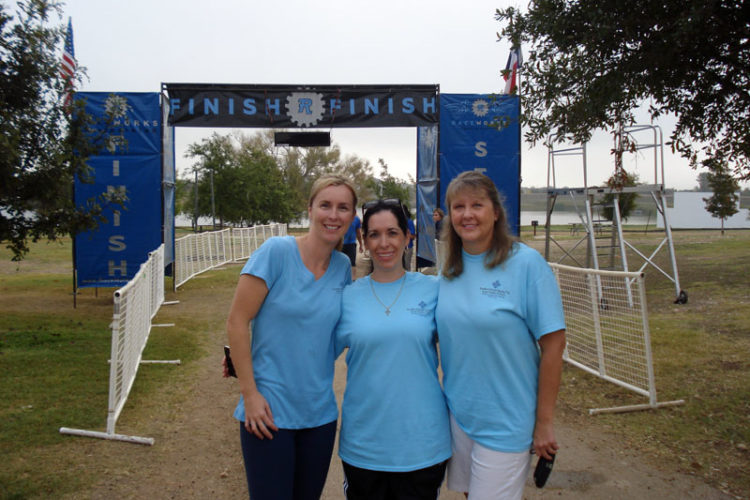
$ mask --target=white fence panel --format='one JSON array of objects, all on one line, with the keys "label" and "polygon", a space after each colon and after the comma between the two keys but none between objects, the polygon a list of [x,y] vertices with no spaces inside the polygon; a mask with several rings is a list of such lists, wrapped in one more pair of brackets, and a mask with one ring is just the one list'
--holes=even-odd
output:
[{"label": "white fence panel", "polygon": [[244,228],[235,228],[188,235],[175,240],[175,286],[178,287],[199,274],[232,261],[241,261],[247,259],[264,241],[272,236],[282,236],[287,234],[286,224],[271,224]]},{"label": "white fence panel", "polygon": [[164,244],[157,249],[151,253],[148,260],[142,265],[132,280],[114,292],[114,306],[112,330],[107,428],[105,433],[78,429],[60,428],[61,433],[125,441],[151,445],[155,441],[151,438],[115,434],[115,425],[133,385],[152,326],[152,320],[164,302]]},{"label": "white fence panel", "polygon": [[567,346],[564,355],[566,361],[594,375],[649,398],[648,404],[606,409],[591,409],[590,413],[630,411],[684,403],[685,401],[657,402],[649,330],[644,277],[642,273],[599,270],[573,267],[550,263],[559,283],[565,313]]}]

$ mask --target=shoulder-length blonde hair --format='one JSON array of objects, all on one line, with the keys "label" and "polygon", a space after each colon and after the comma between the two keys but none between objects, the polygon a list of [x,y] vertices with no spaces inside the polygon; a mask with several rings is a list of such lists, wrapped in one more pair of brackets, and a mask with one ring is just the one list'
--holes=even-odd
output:
[{"label": "shoulder-length blonde hair", "polygon": [[[356,191],[350,180],[343,176],[336,174],[326,174],[315,180],[312,185],[308,201],[308,209],[312,208],[316,196],[324,189],[333,186],[345,186],[351,192],[352,198],[352,210],[353,214],[352,221],[356,215],[357,199]],[[339,242],[336,247],[337,250],[341,251],[343,247],[343,237]]]},{"label": "shoulder-length blonde hair", "polygon": [[516,240],[510,232],[507,222],[507,217],[496,186],[488,176],[475,171],[467,171],[460,174],[451,181],[446,191],[446,200],[445,204],[448,212],[448,223],[443,223],[441,239],[446,242],[446,257],[443,265],[442,274],[448,279],[454,279],[463,273],[462,241],[453,227],[451,217],[451,205],[454,198],[461,192],[469,190],[484,193],[491,201],[495,212],[498,216],[494,224],[490,247],[485,256],[485,267],[491,269],[503,263],[508,257]]}]

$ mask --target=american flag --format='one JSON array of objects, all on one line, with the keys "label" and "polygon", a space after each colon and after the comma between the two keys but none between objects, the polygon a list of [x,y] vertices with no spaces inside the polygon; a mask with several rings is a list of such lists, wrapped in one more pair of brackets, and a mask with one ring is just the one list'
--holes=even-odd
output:
[{"label": "american flag", "polygon": [[60,71],[62,76],[66,83],[65,107],[67,107],[71,104],[73,89],[73,83],[76,67],[76,63],[74,53],[73,38],[72,21],[69,17],[67,31],[66,33],[61,67]]},{"label": "american flag", "polygon": [[515,93],[517,86],[517,73],[522,64],[522,57],[520,46],[512,49],[509,55],[505,70],[503,73],[503,77],[505,81],[505,88],[504,93],[507,94]]}]

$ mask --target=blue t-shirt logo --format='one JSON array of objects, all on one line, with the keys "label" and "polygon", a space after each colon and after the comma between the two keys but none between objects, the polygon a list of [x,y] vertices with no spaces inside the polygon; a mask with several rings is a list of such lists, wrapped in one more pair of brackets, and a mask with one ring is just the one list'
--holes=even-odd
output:
[{"label": "blue t-shirt logo", "polygon": [[433,313],[433,309],[427,309],[427,304],[422,300],[417,304],[418,308],[407,308],[407,311],[415,315],[421,316],[425,316],[429,315]]},{"label": "blue t-shirt logo", "polygon": [[491,283],[492,288],[480,287],[480,293],[485,296],[492,298],[498,299],[502,299],[509,295],[510,291],[502,288],[502,284],[497,280]]}]

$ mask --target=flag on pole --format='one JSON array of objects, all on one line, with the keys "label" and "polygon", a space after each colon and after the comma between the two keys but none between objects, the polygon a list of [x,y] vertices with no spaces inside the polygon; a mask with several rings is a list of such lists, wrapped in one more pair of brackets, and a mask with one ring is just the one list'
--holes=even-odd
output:
[{"label": "flag on pole", "polygon": [[74,54],[72,20],[69,16],[67,31],[65,36],[65,40],[61,67],[60,71],[62,76],[65,81],[66,91],[64,106],[69,107],[72,99],[74,78],[76,67],[76,63]]},{"label": "flag on pole", "polygon": [[520,46],[511,49],[503,76],[505,83],[505,87],[504,94],[510,94],[515,92],[517,87],[517,73],[522,64],[522,55]]}]

